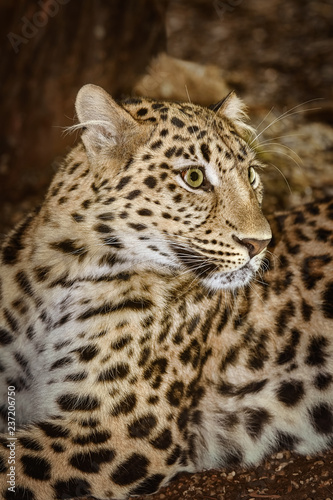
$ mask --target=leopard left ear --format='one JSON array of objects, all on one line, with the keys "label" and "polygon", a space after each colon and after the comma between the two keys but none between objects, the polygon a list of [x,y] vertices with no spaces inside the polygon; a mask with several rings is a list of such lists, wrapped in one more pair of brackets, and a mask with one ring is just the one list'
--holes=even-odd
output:
[{"label": "leopard left ear", "polygon": [[111,96],[100,87],[91,84],[87,84],[80,89],[77,96],[75,105],[78,118],[80,123],[71,128],[83,129],[82,139],[86,148],[88,156],[92,157],[102,152],[118,146],[122,149],[130,146],[131,140],[137,133],[139,126],[135,120],[119,105],[111,98]]},{"label": "leopard left ear", "polygon": [[234,91],[231,91],[227,96],[217,103],[210,106],[209,109],[212,109],[219,117],[228,119],[232,122],[237,126],[247,131],[252,131],[252,127],[251,127],[244,122],[248,119],[246,111],[246,107],[242,100],[237,97]]}]

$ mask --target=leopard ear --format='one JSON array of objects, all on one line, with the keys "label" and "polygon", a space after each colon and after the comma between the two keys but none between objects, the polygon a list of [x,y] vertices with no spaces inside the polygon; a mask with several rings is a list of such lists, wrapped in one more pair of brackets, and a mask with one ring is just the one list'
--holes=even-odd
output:
[{"label": "leopard ear", "polygon": [[80,89],[77,96],[75,106],[77,115],[80,123],[71,128],[78,129],[83,129],[82,139],[84,143],[89,156],[94,156],[104,150],[114,146],[121,145],[134,133],[138,127],[137,122],[120,106],[111,98],[111,96],[100,87],[92,84],[87,84]]},{"label": "leopard ear", "polygon": [[242,100],[237,97],[234,91],[231,91],[225,98],[210,107],[218,116],[222,118],[226,118],[231,121],[237,126],[245,131],[252,131],[252,127],[251,127],[244,122],[248,119],[246,112],[246,107]]}]

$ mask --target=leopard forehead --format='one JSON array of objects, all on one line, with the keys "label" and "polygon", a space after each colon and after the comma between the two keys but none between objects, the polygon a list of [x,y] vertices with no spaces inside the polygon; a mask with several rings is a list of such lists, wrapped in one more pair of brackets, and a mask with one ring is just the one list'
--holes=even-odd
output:
[{"label": "leopard forehead", "polygon": [[[133,98],[122,102],[123,107],[136,119],[144,123],[151,123],[155,125],[147,144],[152,154],[162,148],[166,159],[172,160],[177,169],[187,165],[189,161],[200,161],[207,166],[210,162],[213,151],[216,157],[216,166],[220,168],[220,172],[224,171],[221,164],[223,160],[232,158],[240,164],[246,161],[254,161],[255,153],[241,136],[236,124],[224,116],[220,117],[210,109],[189,103],[158,102],[146,99]],[[145,155],[144,160],[152,159]]]}]

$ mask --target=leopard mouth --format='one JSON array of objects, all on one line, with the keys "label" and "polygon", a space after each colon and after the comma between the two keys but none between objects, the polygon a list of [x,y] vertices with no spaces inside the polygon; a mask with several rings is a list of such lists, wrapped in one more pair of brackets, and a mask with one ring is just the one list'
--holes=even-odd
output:
[{"label": "leopard mouth", "polygon": [[206,278],[219,271],[218,267],[214,262],[208,261],[199,253],[194,250],[184,246],[176,243],[172,243],[171,246],[172,249],[177,256],[178,260],[188,269],[196,275],[201,278]]},{"label": "leopard mouth", "polygon": [[243,286],[249,283],[254,276],[257,270],[257,266],[250,260],[241,267],[230,271],[221,271],[217,263],[211,262],[211,256],[208,261],[202,254],[188,247],[172,242],[171,247],[180,262],[190,271],[203,281],[201,282],[210,289],[235,289]]}]

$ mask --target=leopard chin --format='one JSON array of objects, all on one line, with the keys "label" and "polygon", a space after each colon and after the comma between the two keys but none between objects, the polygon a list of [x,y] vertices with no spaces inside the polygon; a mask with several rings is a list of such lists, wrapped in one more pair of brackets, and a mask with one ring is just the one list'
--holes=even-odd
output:
[{"label": "leopard chin", "polygon": [[202,280],[202,284],[207,288],[212,291],[217,291],[222,289],[227,290],[235,290],[239,288],[242,288],[250,283],[254,277],[256,273],[257,269],[249,262],[239,269],[233,271],[227,272],[221,272],[213,274],[207,277]]}]

